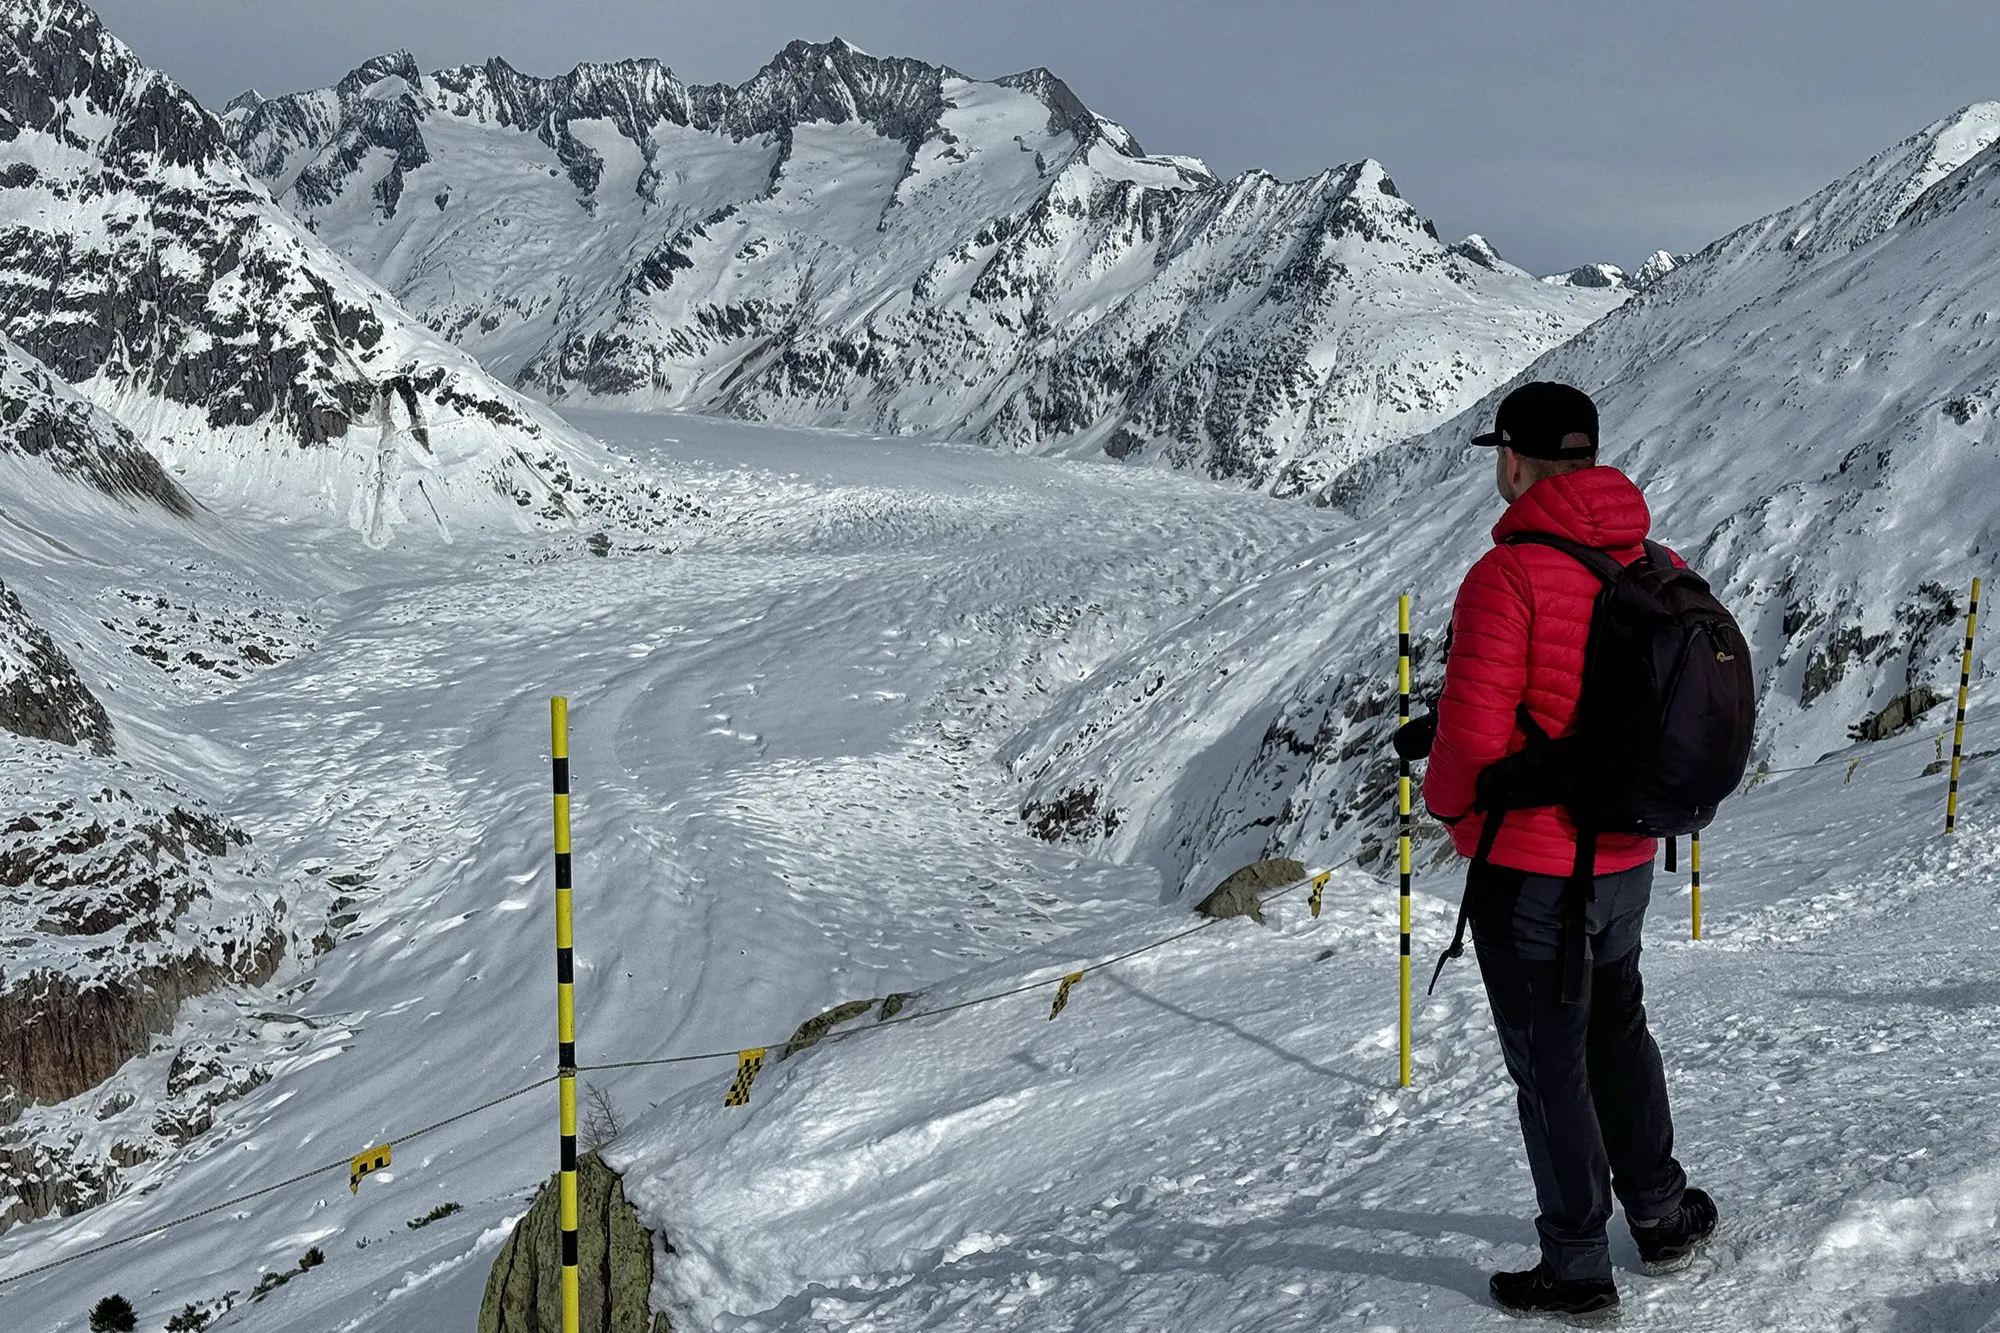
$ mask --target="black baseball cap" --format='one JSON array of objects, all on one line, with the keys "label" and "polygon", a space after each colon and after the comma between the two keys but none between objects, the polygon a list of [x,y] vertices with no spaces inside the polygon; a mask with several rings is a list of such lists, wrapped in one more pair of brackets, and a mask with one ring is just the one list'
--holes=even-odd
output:
[{"label": "black baseball cap", "polygon": [[[1497,410],[1494,431],[1472,437],[1471,444],[1480,447],[1504,446],[1526,457],[1566,461],[1591,457],[1598,446],[1598,414],[1593,400],[1580,389],[1561,383],[1538,381],[1521,385],[1506,396]],[[1577,432],[1589,436],[1588,448],[1563,448],[1562,439]]]}]

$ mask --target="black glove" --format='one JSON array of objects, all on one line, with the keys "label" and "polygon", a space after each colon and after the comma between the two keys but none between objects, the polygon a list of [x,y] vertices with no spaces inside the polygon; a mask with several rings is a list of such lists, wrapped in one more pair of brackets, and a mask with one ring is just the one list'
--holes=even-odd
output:
[{"label": "black glove", "polygon": [[1393,739],[1396,752],[1403,761],[1414,761],[1427,758],[1431,751],[1437,727],[1437,716],[1435,712],[1414,718],[1396,728]]}]

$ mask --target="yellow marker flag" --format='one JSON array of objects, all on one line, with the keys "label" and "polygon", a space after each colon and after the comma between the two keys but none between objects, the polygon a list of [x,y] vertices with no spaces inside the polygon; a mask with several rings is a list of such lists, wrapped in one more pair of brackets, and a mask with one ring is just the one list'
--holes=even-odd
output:
[{"label": "yellow marker flag", "polygon": [[1330,871],[1323,871],[1312,880],[1309,902],[1311,916],[1316,919],[1321,915],[1324,889],[1330,879]]},{"label": "yellow marker flag", "polygon": [[752,1086],[764,1062],[766,1054],[766,1048],[757,1048],[739,1052],[739,1068],[725,1099],[725,1107],[748,1106],[750,1099]]},{"label": "yellow marker flag", "polygon": [[1051,1022],[1058,1017],[1067,1006],[1073,986],[1083,979],[1084,973],[1080,971],[1067,975],[1062,979],[1049,1016]]},{"label": "yellow marker flag", "polygon": [[361,1179],[367,1175],[390,1166],[392,1161],[391,1144],[384,1143],[353,1157],[350,1163],[350,1193],[357,1193]]}]

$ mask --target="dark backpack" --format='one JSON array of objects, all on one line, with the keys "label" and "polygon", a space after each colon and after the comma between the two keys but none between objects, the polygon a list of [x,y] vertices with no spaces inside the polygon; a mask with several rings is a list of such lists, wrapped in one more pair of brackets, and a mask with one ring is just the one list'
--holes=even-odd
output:
[{"label": "dark backpack", "polygon": [[[1666,548],[1647,541],[1643,558],[1624,566],[1607,553],[1549,533],[1514,533],[1508,544],[1539,544],[1564,552],[1590,569],[1604,584],[1593,609],[1576,718],[1569,735],[1551,739],[1520,709],[1529,745],[1483,770],[1476,783],[1476,808],[1486,816],[1474,864],[1485,862],[1508,810],[1562,805],[1578,829],[1577,855],[1564,900],[1564,997],[1580,999],[1586,906],[1592,890],[1597,834],[1614,833],[1673,838],[1701,830],[1742,779],[1754,737],[1755,699],[1748,647],[1738,625],[1696,572],[1676,566]],[[1433,988],[1446,960],[1462,954],[1467,905],[1462,902],[1457,932],[1432,979]]]}]

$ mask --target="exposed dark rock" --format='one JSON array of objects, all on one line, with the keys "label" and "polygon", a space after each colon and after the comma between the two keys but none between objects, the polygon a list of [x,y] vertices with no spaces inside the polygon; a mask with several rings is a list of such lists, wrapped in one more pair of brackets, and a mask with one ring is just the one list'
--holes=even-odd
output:
[{"label": "exposed dark rock", "polygon": [[1248,916],[1260,924],[1264,922],[1261,899],[1271,890],[1302,881],[1308,873],[1304,864],[1295,860],[1278,858],[1258,861],[1242,867],[1225,878],[1195,909],[1202,916],[1214,918]]},{"label": "exposed dark rock", "polygon": [[184,518],[197,512],[193,500],[123,425],[85,400],[20,349],[0,337],[0,451],[40,460],[57,473],[123,500],[144,499]]},{"label": "exposed dark rock", "polygon": [[1864,634],[1859,624],[1838,625],[1809,655],[1803,675],[1800,696],[1800,704],[1808,706],[1839,683],[1853,663],[1866,659],[1891,642],[1893,636],[1886,632],[1873,635]]},{"label": "exposed dark rock", "polygon": [[875,1010],[878,1000],[872,999],[846,1002],[822,1013],[800,1025],[781,1052],[779,1059],[788,1058],[814,1046],[836,1027]]},{"label": "exposed dark rock", "polygon": [[282,958],[285,939],[275,933],[223,963],[198,955],[139,969],[92,986],[59,972],[37,971],[8,976],[6,989],[0,992],[0,1120],[13,1118],[5,1111],[30,1102],[50,1104],[69,1099],[103,1082],[128,1060],[147,1051],[154,1036],[170,1029],[181,1002],[226,984],[258,985],[272,976]]},{"label": "exposed dark rock", "polygon": [[1089,841],[1110,835],[1120,824],[1119,812],[1107,805],[1100,807],[1101,793],[1097,787],[1075,789],[1053,800],[1029,803],[1022,811],[1022,819],[1034,836],[1048,842]]},{"label": "exposed dark rock", "polygon": [[[173,1028],[183,1001],[227,985],[259,985],[273,975],[291,943],[277,909],[252,897],[233,907],[216,903],[218,877],[250,841],[241,830],[190,804],[136,798],[123,788],[78,786],[73,779],[43,775],[36,783],[66,782],[75,794],[31,805],[16,790],[9,801],[18,812],[0,832],[0,925],[9,943],[0,967],[0,1127],[11,1124],[31,1106],[52,1106],[78,1097],[113,1077]],[[0,1158],[0,1228],[47,1213],[89,1206],[109,1196],[123,1169],[192,1138],[213,1123],[215,1107],[262,1083],[267,1072],[216,1043],[192,1043],[178,1051],[143,1107],[129,1087],[104,1096],[93,1109],[121,1140],[50,1137],[46,1124],[6,1131],[7,1156]],[[87,772],[95,761],[79,756],[69,762]]]},{"label": "exposed dark rock", "polygon": [[29,617],[13,593],[0,583],[0,726],[20,736],[82,746],[96,754],[108,755],[114,747],[109,716],[50,635]]},{"label": "exposed dark rock", "polygon": [[[448,535],[448,518],[418,472],[399,466],[406,450],[426,452],[430,419],[478,416],[495,425],[434,479],[452,501],[504,521],[559,523],[588,507],[635,526],[652,526],[654,516],[623,481],[607,486],[595,454],[486,374],[472,359],[423,327],[277,207],[228,146],[221,123],[166,77],[144,65],[77,0],[23,0],[0,7],[0,172],[24,180],[40,198],[16,199],[0,219],[0,332],[61,379],[115,402],[126,423],[214,469],[248,452],[282,489],[285,449],[325,446],[358,425],[384,424],[384,403],[420,396],[408,430],[384,431],[356,520],[370,544],[386,544],[397,521],[429,512]],[[348,147],[365,158],[386,147],[394,161],[376,196],[383,208],[403,207],[401,178],[424,164],[421,138],[399,135],[408,101],[384,96],[358,112]],[[339,128],[321,111],[279,99],[236,105],[229,122],[293,116],[302,134],[332,136]],[[112,485],[175,505],[175,491],[150,470],[110,478]],[[269,164],[288,173],[309,167],[279,149]],[[102,217],[102,227],[59,227],[50,218]],[[391,64],[405,82],[416,73],[406,58]]]},{"label": "exposed dark rock", "polygon": [[[578,1159],[578,1268],[582,1333],[672,1333],[668,1315],[652,1313],[649,1307],[656,1239],[641,1225],[634,1209],[624,1198],[621,1179],[595,1154]],[[502,1247],[490,1272],[479,1316],[478,1333],[562,1333],[560,1231],[558,1178],[550,1179]]]},{"label": "exposed dark rock", "polygon": [[1944,701],[1944,697],[1927,685],[1919,685],[1894,699],[1885,707],[1850,729],[1849,736],[1856,741],[1881,741],[1909,729],[1924,714]]},{"label": "exposed dark rock", "polygon": [[[111,226],[101,235],[50,231],[21,217],[0,225],[0,328],[67,382],[80,383],[105,371],[150,395],[199,408],[212,426],[241,425],[273,417],[308,444],[342,436],[373,394],[336,344],[379,337],[379,315],[366,305],[342,299],[266,229],[268,207],[243,179],[215,118],[164,77],[146,68],[77,0],[28,0],[0,12],[0,99],[16,132],[35,131],[94,155],[96,170],[42,182],[74,207],[103,210],[115,220],[142,209],[149,227]],[[225,274],[232,299],[218,300],[217,280]],[[97,138],[81,138],[77,128],[89,124]]]}]

